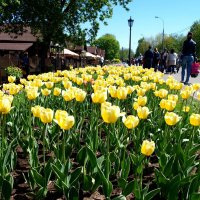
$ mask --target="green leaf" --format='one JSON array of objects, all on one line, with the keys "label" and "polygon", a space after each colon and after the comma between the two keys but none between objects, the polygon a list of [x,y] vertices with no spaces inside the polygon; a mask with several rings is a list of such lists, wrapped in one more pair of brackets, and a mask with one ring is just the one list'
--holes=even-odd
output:
[{"label": "green leaf", "polygon": [[168,180],[162,172],[155,168],[155,173],[159,184],[160,183],[166,184],[168,181]]},{"label": "green leaf", "polygon": [[12,191],[12,187],[11,183],[6,180],[3,180],[2,187],[2,192],[3,190],[2,194],[5,200],[10,200],[11,193]]},{"label": "green leaf", "polygon": [[44,177],[40,174],[38,172],[36,169],[32,168],[31,170],[31,174],[35,182],[42,187],[46,186],[45,185],[44,181]]},{"label": "green leaf", "polygon": [[69,180],[70,185],[74,185],[77,180],[77,178],[78,180],[82,170],[82,167],[79,167],[75,169],[71,174]]},{"label": "green leaf", "polygon": [[74,187],[72,187],[69,192],[69,199],[72,200],[79,200],[79,195],[78,190]]},{"label": "green leaf", "polygon": [[132,181],[128,183],[125,188],[123,192],[122,190],[123,195],[127,196],[128,195],[133,192],[134,188],[134,181]]},{"label": "green leaf", "polygon": [[171,157],[167,163],[164,169],[163,174],[167,177],[169,177],[171,174],[174,161],[174,156],[171,156]]},{"label": "green leaf", "polygon": [[133,184],[133,188],[134,194],[137,199],[141,199],[141,189],[137,181],[138,180],[134,180]]},{"label": "green leaf", "polygon": [[119,196],[112,199],[113,200],[126,200],[126,197],[122,195]]},{"label": "green leaf", "polygon": [[189,156],[193,156],[200,148],[200,144],[198,144],[196,145],[189,150]]},{"label": "green leaf", "polygon": [[158,189],[155,189],[149,192],[145,195],[144,200],[150,200],[156,195],[160,192],[160,188],[156,188]]},{"label": "green leaf", "polygon": [[62,173],[60,169],[57,168],[59,167],[55,166],[57,165],[51,164],[52,169],[55,174],[57,177],[58,179],[59,177],[59,179],[64,181],[66,177],[66,174]]},{"label": "green leaf", "polygon": [[79,151],[77,155],[77,160],[81,166],[83,166],[85,161],[85,159],[87,159],[86,153],[87,149],[86,147],[82,147]]},{"label": "green leaf", "polygon": [[118,182],[119,187],[123,188],[121,189],[124,190],[125,186],[126,188],[127,182],[124,178],[120,178],[119,177]]},{"label": "green leaf", "polygon": [[87,146],[87,154],[90,162],[93,169],[96,167],[97,167],[97,160],[95,155],[93,151]]},{"label": "green leaf", "polygon": [[124,163],[124,165],[122,169],[121,177],[125,179],[125,181],[128,177],[130,170],[130,160],[128,156]]},{"label": "green leaf", "polygon": [[86,191],[90,190],[90,188],[91,188],[93,184],[92,181],[92,177],[88,175],[83,175],[83,189]]}]

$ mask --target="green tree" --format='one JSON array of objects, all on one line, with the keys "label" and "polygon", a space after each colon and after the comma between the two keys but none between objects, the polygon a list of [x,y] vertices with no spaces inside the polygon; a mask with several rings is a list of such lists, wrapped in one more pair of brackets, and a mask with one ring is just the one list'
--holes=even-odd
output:
[{"label": "green tree", "polygon": [[120,46],[118,41],[117,41],[115,36],[111,34],[106,34],[96,40],[94,43],[96,46],[100,48],[105,50],[105,59],[112,60],[115,58],[119,58],[119,52]]},{"label": "green tree", "polygon": [[[120,50],[120,54],[119,52],[120,56],[120,59],[123,61],[127,61],[129,58],[129,49],[127,48],[123,48],[121,49]],[[131,51],[131,58],[135,57],[134,56],[134,53],[132,49]]]},{"label": "green tree", "polygon": [[141,52],[142,56],[148,48],[150,44],[151,45],[150,41],[149,41],[143,37],[144,38],[139,39],[138,41],[138,45],[136,51],[136,56],[139,56]]},{"label": "green tree", "polygon": [[[99,21],[106,23],[106,19],[112,17],[113,9],[114,5],[120,5],[128,11],[127,5],[133,0],[109,0],[93,1],[71,0],[5,0],[1,0],[0,9],[0,31],[7,32],[11,32],[22,33],[25,26],[31,27],[31,29],[35,34],[39,34],[41,40],[43,44],[44,56],[48,48],[51,40],[55,45],[55,43],[64,44],[66,38],[74,43],[85,43],[85,41],[92,41],[97,34],[99,27]],[[83,28],[85,23],[87,24],[87,28]]]},{"label": "green tree", "polygon": [[200,58],[200,44],[199,46],[200,42],[200,20],[195,22],[194,21],[193,25],[192,25],[190,30],[193,34],[193,38],[197,44],[196,51],[197,57]]}]

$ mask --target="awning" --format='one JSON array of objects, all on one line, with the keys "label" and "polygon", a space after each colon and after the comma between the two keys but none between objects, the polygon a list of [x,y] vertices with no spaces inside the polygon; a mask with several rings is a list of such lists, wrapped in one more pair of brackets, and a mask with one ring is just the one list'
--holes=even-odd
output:
[{"label": "awning", "polygon": [[70,56],[79,57],[79,55],[77,53],[73,52],[68,49],[64,49],[63,54],[66,56]]},{"label": "awning", "polygon": [[96,58],[96,56],[95,55],[88,52],[86,52],[85,56],[91,58]]},{"label": "awning", "polygon": [[26,50],[34,44],[32,43],[0,43],[0,50],[15,50],[24,51]]}]

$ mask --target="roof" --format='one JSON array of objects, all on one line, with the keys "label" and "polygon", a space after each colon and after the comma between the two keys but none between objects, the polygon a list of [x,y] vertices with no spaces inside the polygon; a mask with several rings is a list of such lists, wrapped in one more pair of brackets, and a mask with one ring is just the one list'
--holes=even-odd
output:
[{"label": "roof", "polygon": [[0,32],[0,42],[35,42],[37,41],[37,37],[35,36],[31,33],[31,29],[28,27],[24,29],[27,31],[25,32],[24,33],[19,35],[14,33],[8,33]]},{"label": "roof", "polygon": [[26,50],[34,44],[32,43],[0,43],[0,50],[15,50],[24,51]]},{"label": "roof", "polygon": [[66,56],[72,56],[79,57],[79,55],[78,54],[74,52],[69,50],[70,49],[64,49],[63,54]]}]

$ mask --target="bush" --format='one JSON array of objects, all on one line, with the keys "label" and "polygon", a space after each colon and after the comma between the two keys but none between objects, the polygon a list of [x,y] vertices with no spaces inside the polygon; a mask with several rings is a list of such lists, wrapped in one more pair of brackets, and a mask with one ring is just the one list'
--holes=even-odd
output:
[{"label": "bush", "polygon": [[112,63],[120,63],[121,62],[120,59],[116,59],[116,58],[112,60]]},{"label": "bush", "polygon": [[21,78],[23,76],[23,72],[22,69],[19,68],[15,66],[8,66],[5,70],[8,76],[15,76],[17,78]]}]

